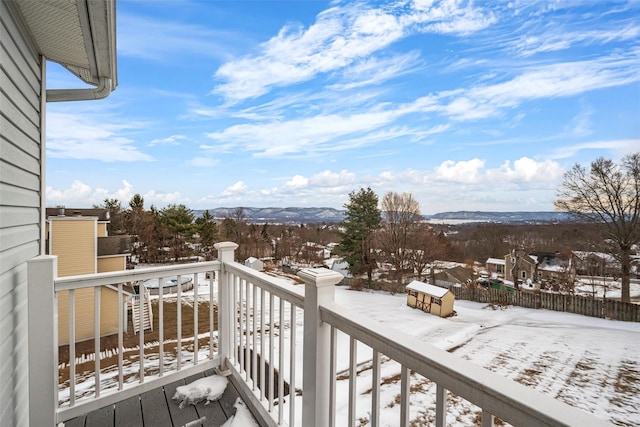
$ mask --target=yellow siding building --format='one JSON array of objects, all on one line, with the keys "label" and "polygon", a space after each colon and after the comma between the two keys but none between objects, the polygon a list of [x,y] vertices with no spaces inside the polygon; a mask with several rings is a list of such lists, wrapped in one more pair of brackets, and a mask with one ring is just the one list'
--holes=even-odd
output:
[{"label": "yellow siding building", "polygon": [[[66,210],[72,215],[65,215],[65,210],[51,209],[47,209],[47,233],[49,254],[58,256],[58,276],[61,277],[124,270],[129,252],[129,236],[107,236],[108,211],[104,209],[96,209]],[[74,292],[75,308],[75,332],[76,342],[94,338],[94,289],[82,289]],[[118,301],[117,288],[104,285],[100,290],[100,335],[104,337],[118,332],[118,304],[125,304],[128,293],[124,293],[122,300]],[[59,292],[58,297],[58,321],[59,345],[69,344],[69,292]],[[126,306],[124,313],[126,323]]]},{"label": "yellow siding building", "polygon": [[441,317],[447,317],[454,313],[453,309],[455,297],[448,289],[418,281],[413,281],[406,286],[407,294],[407,305]]}]

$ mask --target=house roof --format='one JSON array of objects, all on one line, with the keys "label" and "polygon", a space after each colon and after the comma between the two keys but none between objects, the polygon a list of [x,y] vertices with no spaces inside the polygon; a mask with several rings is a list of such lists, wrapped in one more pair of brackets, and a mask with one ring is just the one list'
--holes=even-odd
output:
[{"label": "house roof", "polygon": [[117,85],[116,50],[116,25],[115,0],[91,1],[63,0],[48,1],[16,0],[14,2],[39,52],[49,60],[60,64],[87,84],[99,86],[107,79],[110,85],[109,90],[113,90]]},{"label": "house roof", "polygon": [[493,258],[488,258],[485,264],[491,264],[502,265],[504,266],[506,262],[505,263],[505,259]]},{"label": "house roof", "polygon": [[54,217],[72,217],[76,216],[89,217],[97,217],[99,221],[110,221],[110,212],[108,209],[100,208],[61,208],[64,210],[61,212],[60,208],[46,208],[46,215],[47,219]]},{"label": "house roof", "polygon": [[447,289],[437,286],[432,285],[422,282],[414,280],[406,286],[406,288],[437,297],[442,297],[449,292]]}]

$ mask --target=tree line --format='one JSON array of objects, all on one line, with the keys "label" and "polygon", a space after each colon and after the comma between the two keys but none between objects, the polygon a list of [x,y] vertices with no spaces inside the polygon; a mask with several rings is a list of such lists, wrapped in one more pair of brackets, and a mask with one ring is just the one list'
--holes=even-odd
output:
[{"label": "tree line", "polygon": [[509,253],[517,254],[550,249],[567,256],[573,249],[611,253],[621,265],[622,301],[630,301],[631,258],[636,244],[640,244],[640,153],[624,156],[619,163],[600,157],[587,168],[577,164],[565,174],[555,202],[556,209],[572,214],[574,221],[566,223],[526,225],[485,224],[454,227],[429,225],[423,221],[419,204],[411,193],[388,192],[381,200],[371,188],[362,188],[349,194],[344,221],[338,226],[330,224],[306,224],[294,225],[249,223],[241,207],[220,221],[206,211],[198,218],[184,205],[170,205],[162,209],[144,209],[144,198],[136,193],[125,208],[118,199],[106,199],[100,207],[109,209],[111,213],[110,234],[130,234],[133,238],[133,255],[142,262],[152,263],[183,260],[195,254],[211,260],[214,256],[214,242],[230,240],[240,244],[235,257],[241,261],[250,256],[262,258],[269,257],[282,262],[302,262],[321,264],[323,257],[320,247],[332,242],[338,242],[334,252],[346,261],[353,276],[362,277],[371,286],[374,270],[382,263],[389,265],[393,291],[402,291],[406,273],[415,274],[419,279],[435,270],[429,267],[438,260],[456,260],[470,264],[477,262],[484,263],[488,257],[502,258]]}]

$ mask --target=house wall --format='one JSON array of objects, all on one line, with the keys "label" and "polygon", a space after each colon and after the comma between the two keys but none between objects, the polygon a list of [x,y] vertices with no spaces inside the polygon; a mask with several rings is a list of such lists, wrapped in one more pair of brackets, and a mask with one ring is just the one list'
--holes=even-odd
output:
[{"label": "house wall", "polygon": [[10,426],[29,426],[28,363],[27,273],[26,261],[40,254],[40,195],[41,169],[40,157],[41,147],[41,99],[42,71],[40,59],[10,2],[2,1],[0,5],[0,168],[0,379],[0,424]]},{"label": "house wall", "polygon": [[97,267],[97,272],[100,273],[114,271],[121,271],[126,269],[126,256],[110,256],[108,257],[101,257],[97,259],[98,266]]},{"label": "house wall", "polygon": [[[76,342],[85,341],[94,337],[94,288],[86,288],[74,291],[75,307],[75,330]],[[118,305],[117,291],[103,286],[100,293],[100,336],[111,335],[118,332]],[[65,345],[69,344],[69,291],[63,291],[58,293],[58,323],[59,345]]]},{"label": "house wall", "polygon": [[107,223],[105,222],[98,222],[97,227],[97,237],[106,237],[108,236],[107,229]]},{"label": "house wall", "polygon": [[97,246],[96,229],[97,223],[96,218],[88,217],[66,217],[60,218],[57,217],[50,219],[49,232],[50,254],[58,256],[58,275],[62,277],[74,275],[97,273]]}]

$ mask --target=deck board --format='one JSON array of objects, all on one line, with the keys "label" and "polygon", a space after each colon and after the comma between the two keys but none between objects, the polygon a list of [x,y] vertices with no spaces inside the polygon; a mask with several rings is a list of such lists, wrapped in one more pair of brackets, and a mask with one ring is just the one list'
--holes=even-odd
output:
[{"label": "deck board", "polygon": [[114,405],[110,405],[87,414],[85,422],[85,426],[98,427],[114,427]]},{"label": "deck board", "polygon": [[157,388],[144,393],[140,396],[140,400],[142,411],[142,415],[145,425],[172,426],[172,421],[168,404],[166,398],[164,388]]},{"label": "deck board", "polygon": [[119,402],[115,404],[114,417],[115,415],[115,426],[142,426],[143,424],[142,411],[140,401],[140,397],[137,395]]},{"label": "deck board", "polygon": [[[184,409],[179,408],[179,403],[172,400],[177,387],[191,382],[204,376],[205,374],[199,374],[169,384],[105,407],[65,422],[65,427],[127,427],[131,426],[138,427],[181,427],[202,417],[206,417],[202,426],[221,426],[234,412],[233,406],[239,394],[230,380],[224,393],[219,400],[211,402],[207,405],[203,402],[193,405],[185,405]],[[207,376],[213,372],[207,372]]]}]

